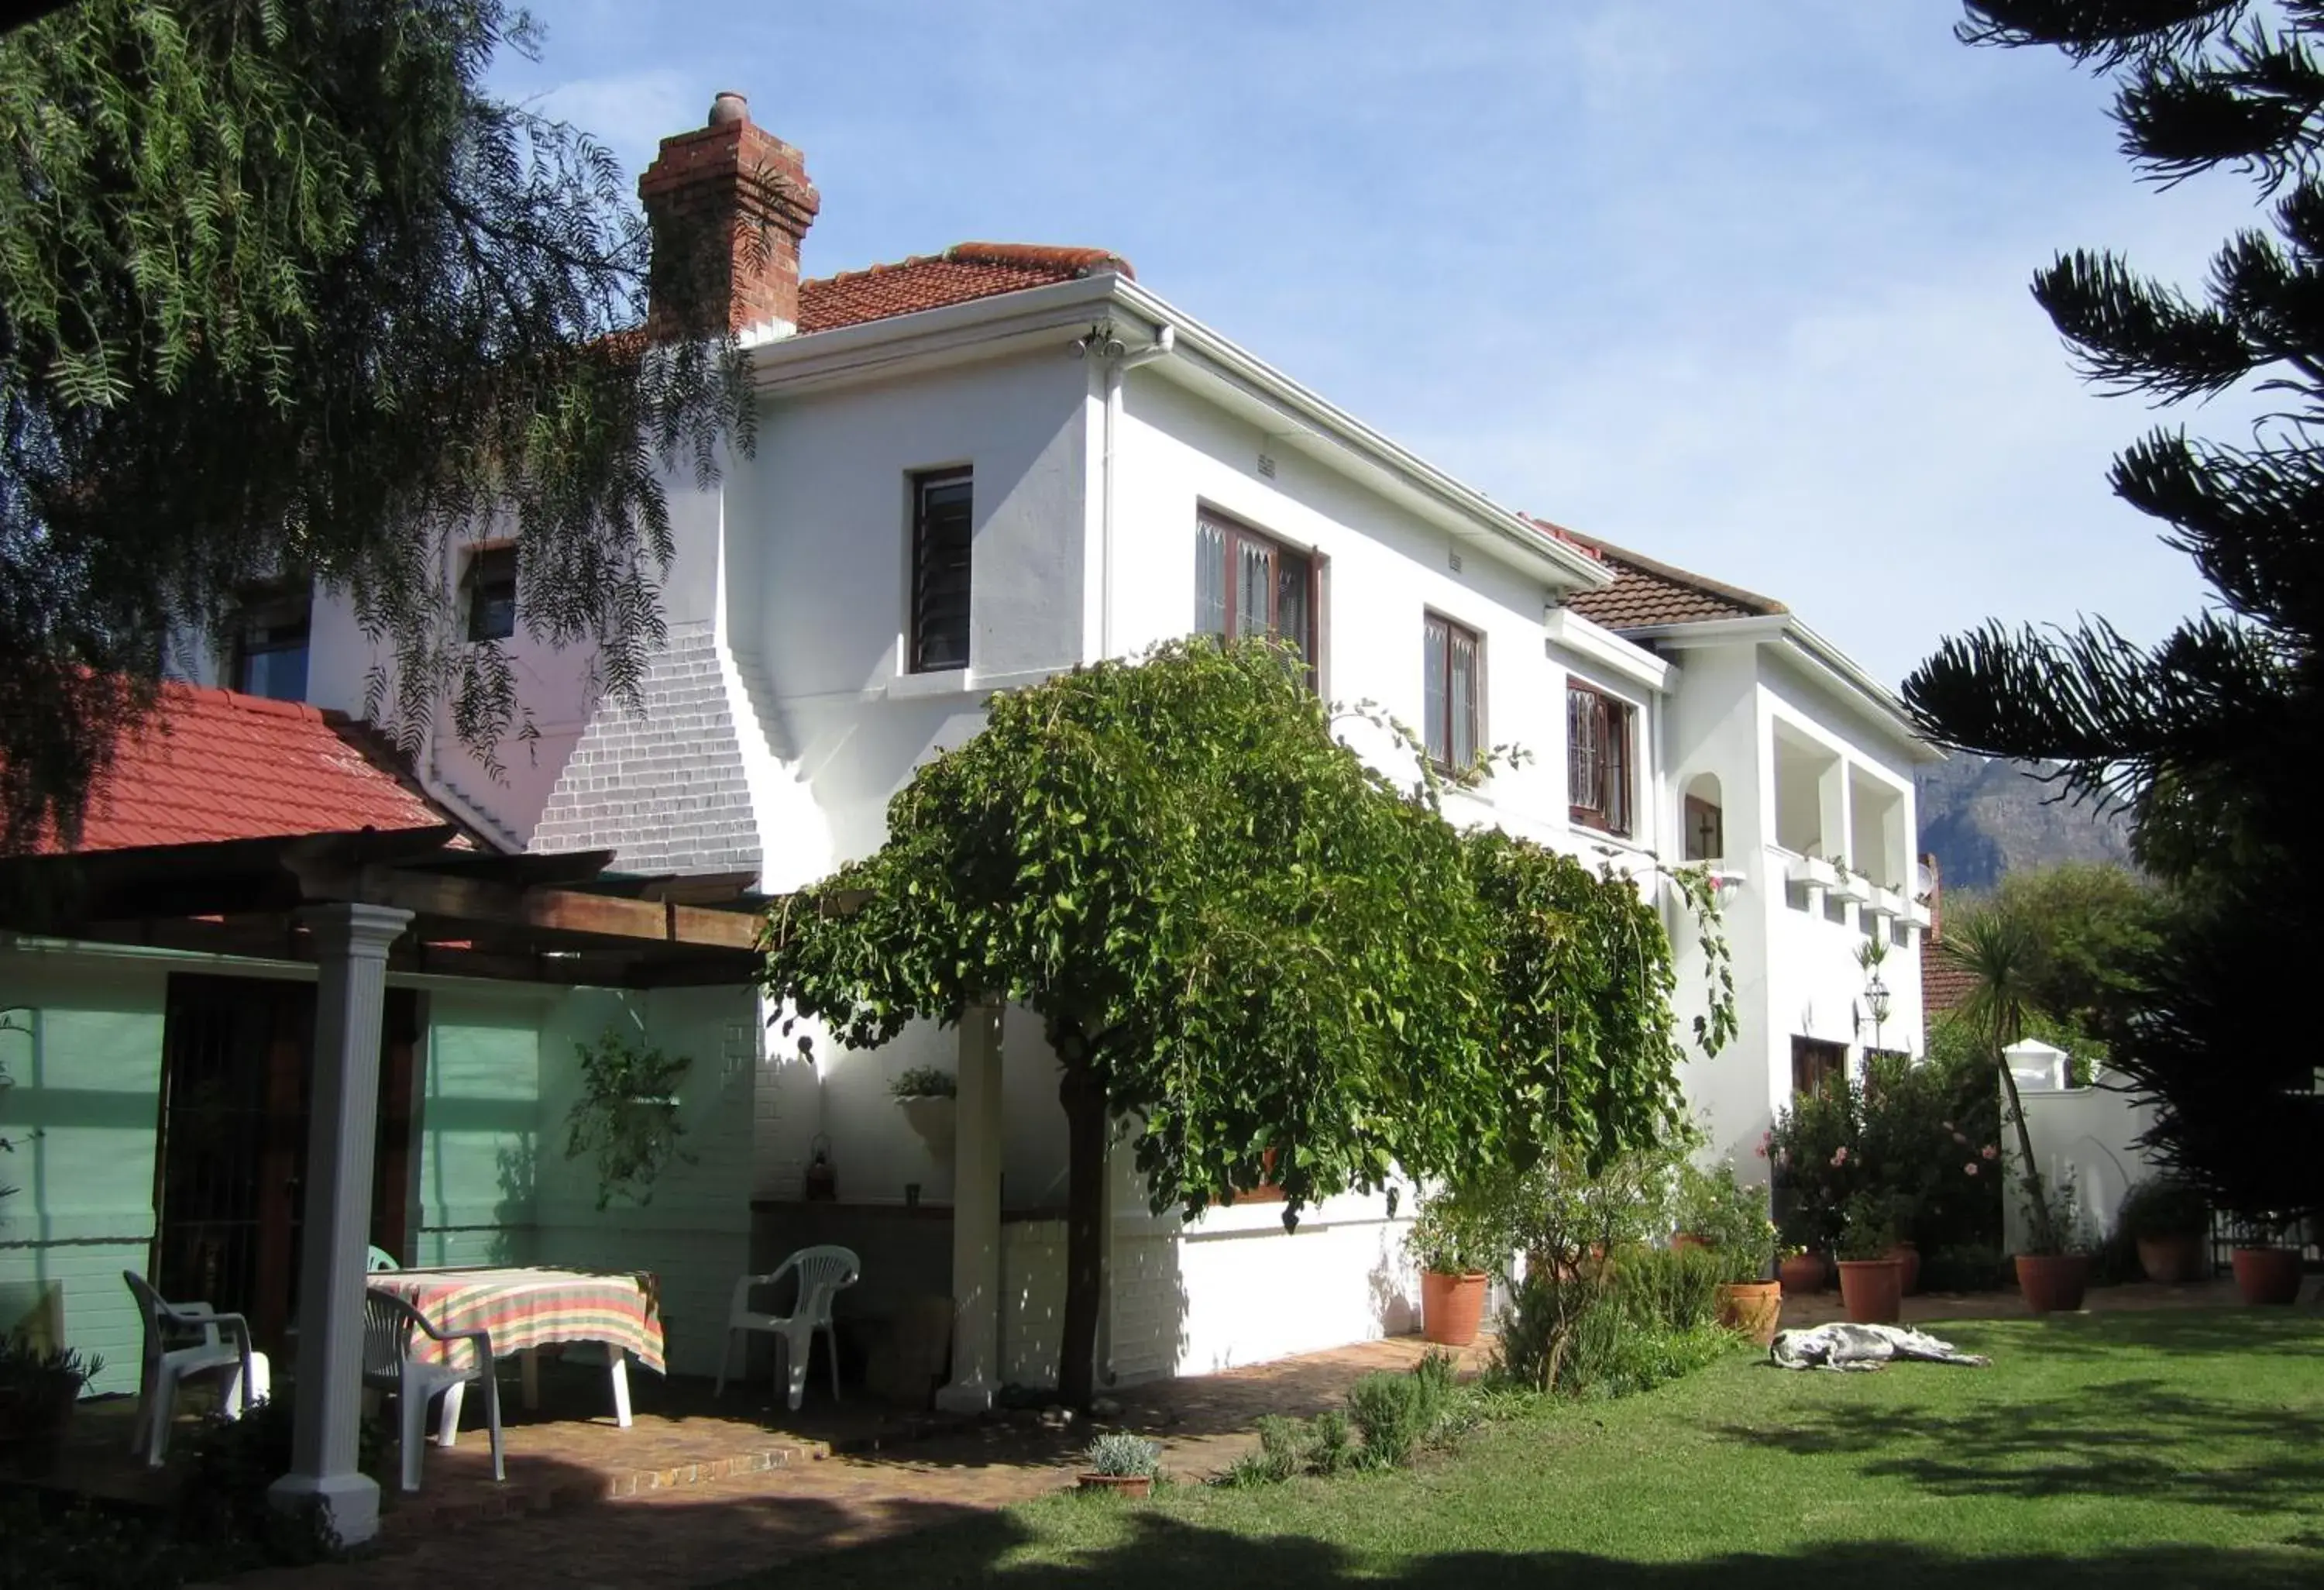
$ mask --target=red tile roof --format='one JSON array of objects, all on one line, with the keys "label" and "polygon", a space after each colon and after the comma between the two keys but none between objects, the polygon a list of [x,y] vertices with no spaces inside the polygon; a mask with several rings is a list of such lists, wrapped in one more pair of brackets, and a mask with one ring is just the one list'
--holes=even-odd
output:
[{"label": "red tile roof", "polygon": [[1665,564],[1591,536],[1536,519],[1541,528],[1594,554],[1616,572],[1616,580],[1606,587],[1576,595],[1568,601],[1569,607],[1607,628],[1618,630],[1784,614],[1785,605],[1770,598]]},{"label": "red tile roof", "polygon": [[808,333],[863,323],[1071,280],[1106,271],[1135,278],[1130,262],[1102,249],[964,242],[937,255],[924,255],[799,283],[798,332]]},{"label": "red tile roof", "polygon": [[1944,952],[1941,940],[1924,930],[1921,944],[1922,989],[1924,1025],[1964,1003],[1975,986],[1976,978]]},{"label": "red tile roof", "polygon": [[[450,820],[360,745],[355,726],[316,707],[170,683],[163,687],[153,719],[119,742],[113,765],[90,799],[78,850],[93,851],[373,828],[389,830],[436,827]],[[51,837],[37,847],[51,854],[61,849]]]}]

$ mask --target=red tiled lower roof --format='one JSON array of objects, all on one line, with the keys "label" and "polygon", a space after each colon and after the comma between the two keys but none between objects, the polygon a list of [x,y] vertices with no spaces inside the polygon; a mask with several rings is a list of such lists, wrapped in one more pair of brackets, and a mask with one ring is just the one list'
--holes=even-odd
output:
[{"label": "red tiled lower roof", "polygon": [[[118,742],[111,768],[90,797],[78,851],[96,851],[373,828],[392,830],[438,827],[451,820],[361,747],[354,725],[310,706],[179,684],[164,684],[152,718]],[[37,847],[47,854],[63,849],[51,836]]]},{"label": "red tiled lower roof", "polygon": [[798,332],[808,333],[863,323],[1084,277],[1103,270],[1135,278],[1130,263],[1105,250],[1014,244],[962,243],[939,254],[915,256],[900,262],[799,282]]},{"label": "red tiled lower roof", "polygon": [[1593,553],[1617,573],[1610,586],[1572,596],[1566,605],[1597,624],[1614,630],[1785,614],[1783,603],[1656,560],[1585,534],[1536,519],[1544,529]]},{"label": "red tiled lower roof", "polygon": [[1923,931],[1921,945],[1922,987],[1924,1023],[1964,1003],[1975,987],[1976,978],[1943,950],[1941,941]]}]

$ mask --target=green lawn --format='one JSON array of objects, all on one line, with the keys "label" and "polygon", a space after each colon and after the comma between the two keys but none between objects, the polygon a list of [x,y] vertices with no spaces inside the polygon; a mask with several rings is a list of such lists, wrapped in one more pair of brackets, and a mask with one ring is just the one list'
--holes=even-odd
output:
[{"label": "green lawn", "polygon": [[1681,1590],[1773,1586],[2281,1586],[2324,1585],[2324,1319],[2299,1315],[2199,1311],[2116,1314],[1950,1327],[1951,1339],[1996,1359],[1985,1371],[1911,1364],[1872,1374],[1787,1373],[1740,1355],[1677,1385],[1622,1401],[1563,1406],[1479,1434],[1455,1454],[1408,1472],[1236,1491],[1179,1484],[1147,1505],[1068,1494],[872,1547],[788,1566],[742,1584],[784,1589],[990,1584],[1027,1590],[1086,1583],[1171,1590],[1338,1584],[1451,1590],[1524,1585]]}]

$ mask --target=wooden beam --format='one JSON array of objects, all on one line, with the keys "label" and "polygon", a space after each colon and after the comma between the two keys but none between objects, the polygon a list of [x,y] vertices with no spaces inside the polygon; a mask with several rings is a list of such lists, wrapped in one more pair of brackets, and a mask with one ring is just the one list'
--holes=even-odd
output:
[{"label": "wooden beam", "polygon": [[364,867],[355,883],[353,898],[408,910],[429,918],[580,935],[615,940],[641,940],[708,948],[748,951],[755,948],[761,918],[756,912],[730,911],[558,889],[530,889],[438,874],[418,874],[390,867]]}]

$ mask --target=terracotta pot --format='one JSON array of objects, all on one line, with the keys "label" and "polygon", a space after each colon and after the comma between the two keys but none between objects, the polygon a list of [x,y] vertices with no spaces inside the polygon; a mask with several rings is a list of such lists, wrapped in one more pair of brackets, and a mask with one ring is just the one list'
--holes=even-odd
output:
[{"label": "terracotta pot", "polygon": [[1681,1232],[1674,1234],[1671,1240],[1671,1246],[1674,1251],[1691,1249],[1709,1251],[1713,1245],[1709,1239],[1699,1234],[1689,1232]]},{"label": "terracotta pot", "polygon": [[1818,1294],[1824,1290],[1828,1280],[1826,1260],[1821,1253],[1809,1253],[1785,1258],[1780,1262],[1778,1277],[1783,1293],[1788,1296],[1803,1296]]},{"label": "terracotta pot", "polygon": [[1479,1332],[1489,1280],[1484,1272],[1448,1274],[1429,1271],[1422,1274],[1424,1338],[1430,1343],[1450,1346],[1465,1346],[1473,1342]]},{"label": "terracotta pot", "polygon": [[1768,1281],[1751,1283],[1729,1283],[1719,1285],[1714,1292],[1717,1321],[1723,1327],[1741,1333],[1762,1347],[1771,1345],[1779,1326],[1784,1291],[1778,1282]]},{"label": "terracotta pot", "polygon": [[2029,1309],[2035,1314],[2077,1311],[2082,1308],[2091,1263],[2088,1254],[2038,1255],[2021,1253],[2015,1256],[2015,1266],[2021,1290]]},{"label": "terracotta pot", "polygon": [[2301,1255],[2298,1249],[2272,1247],[2238,1247],[2232,1252],[2232,1263],[2238,1290],[2245,1304],[2254,1306],[2287,1306],[2296,1302],[2303,1280]]},{"label": "terracotta pot", "polygon": [[1076,1474],[1078,1488],[1087,1491],[1103,1491],[1131,1498],[1144,1498],[1150,1495],[1153,1483],[1153,1475],[1117,1475],[1084,1472]]},{"label": "terracotta pot", "polygon": [[2209,1267],[2206,1252],[2206,1238],[2199,1233],[2137,1238],[2136,1246],[2141,1266],[2149,1281],[2160,1284],[2185,1284],[2204,1280]]},{"label": "terracotta pot", "polygon": [[1887,1256],[1897,1261],[1901,1267],[1901,1290],[1903,1295],[1916,1295],[1920,1290],[1921,1258],[1915,1244],[1909,1241],[1900,1241],[1891,1248]]},{"label": "terracotta pot", "polygon": [[1902,1264],[1893,1258],[1871,1260],[1839,1262],[1840,1285],[1846,1317],[1851,1322],[1864,1324],[1896,1324],[1901,1318]]}]

